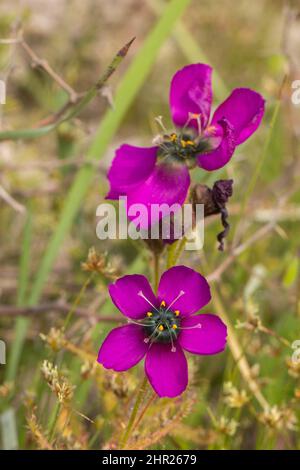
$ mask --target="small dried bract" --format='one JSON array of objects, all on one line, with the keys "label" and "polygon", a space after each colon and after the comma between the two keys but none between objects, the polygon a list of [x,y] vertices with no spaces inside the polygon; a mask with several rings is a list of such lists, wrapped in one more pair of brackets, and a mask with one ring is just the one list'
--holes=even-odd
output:
[{"label": "small dried bract", "polygon": [[81,365],[80,374],[81,372],[81,377],[85,380],[94,376],[96,371],[97,371],[98,365],[97,367],[97,362],[91,363],[93,362],[87,361],[86,361]]},{"label": "small dried bract", "polygon": [[65,404],[69,402],[73,395],[74,386],[68,383],[67,379],[63,375],[59,374],[57,367],[50,362],[46,360],[42,363],[41,371],[51,390],[55,393],[59,402]]},{"label": "small dried bract", "polygon": [[237,421],[233,419],[229,419],[224,416],[222,416],[216,424],[216,430],[220,433],[228,436],[232,436],[235,435],[237,428],[239,425]]},{"label": "small dried bract", "polygon": [[280,408],[276,405],[265,410],[259,414],[259,421],[265,425],[272,429],[280,430],[285,429],[295,431],[297,430],[297,418],[292,409],[288,407],[284,407]]},{"label": "small dried bract", "polygon": [[115,279],[118,275],[117,268],[112,265],[108,258],[107,253],[98,253],[94,247],[91,247],[89,250],[87,260],[81,264],[82,270],[89,272],[95,272],[103,275],[109,279]]},{"label": "small dried bract", "polygon": [[50,450],[52,449],[50,444],[44,434],[41,427],[38,423],[36,414],[35,413],[35,409],[33,409],[28,412],[26,417],[27,425],[33,439],[37,445],[38,449],[45,449]]},{"label": "small dried bract", "polygon": [[287,358],[286,361],[287,366],[289,375],[296,379],[300,378],[300,362],[294,361],[290,358]]},{"label": "small dried bract", "polygon": [[56,352],[62,349],[66,342],[64,334],[62,330],[61,329],[57,329],[52,327],[47,335],[46,335],[42,333],[40,335],[41,339],[48,345],[50,349]]},{"label": "small dried bract", "polygon": [[261,331],[262,327],[262,323],[261,320],[258,315],[253,315],[249,316],[246,322],[241,322],[238,320],[236,324],[236,328],[239,329],[245,329],[250,331],[257,332]]},{"label": "small dried bract", "polygon": [[238,390],[236,387],[235,388],[231,382],[226,382],[224,385],[224,402],[231,408],[242,408],[245,404],[249,402],[249,398],[245,390]]}]

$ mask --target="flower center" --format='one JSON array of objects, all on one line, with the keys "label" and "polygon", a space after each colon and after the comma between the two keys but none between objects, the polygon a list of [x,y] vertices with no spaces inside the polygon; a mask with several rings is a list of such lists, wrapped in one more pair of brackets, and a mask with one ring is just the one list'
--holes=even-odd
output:
[{"label": "flower center", "polygon": [[144,328],[147,335],[147,341],[165,343],[173,343],[177,338],[179,333],[180,327],[180,317],[179,319],[180,312],[177,310],[173,311],[166,307],[164,300],[158,309],[153,309],[147,313],[146,321],[144,324]]},{"label": "flower center", "polygon": [[196,156],[200,153],[202,153],[209,150],[209,141],[201,136],[195,136],[191,133],[186,132],[179,135],[175,133],[168,135],[164,135],[163,140],[160,145],[160,157],[163,158],[167,157],[172,161],[179,162],[184,162],[189,168],[193,168],[196,164]]}]

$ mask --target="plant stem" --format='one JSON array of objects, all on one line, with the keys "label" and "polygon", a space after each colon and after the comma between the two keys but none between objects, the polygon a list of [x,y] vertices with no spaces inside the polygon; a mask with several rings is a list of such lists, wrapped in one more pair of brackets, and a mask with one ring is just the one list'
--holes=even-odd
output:
[{"label": "plant stem", "polygon": [[74,313],[80,302],[82,297],[86,290],[88,286],[92,280],[95,273],[93,271],[88,278],[86,280],[81,288],[79,293],[71,307],[67,315],[66,319],[64,323],[63,330],[67,330],[66,329]]},{"label": "plant stem", "polygon": [[159,280],[159,254],[155,253],[154,254],[154,288],[154,292],[157,292]]},{"label": "plant stem", "polygon": [[130,416],[128,424],[122,438],[120,446],[121,449],[124,449],[130,437],[133,426],[140,406],[143,400],[147,385],[148,382],[146,377],[145,376],[141,385],[134,405]]},{"label": "plant stem", "polygon": [[56,403],[54,413],[50,422],[49,431],[49,438],[50,444],[53,440],[55,431],[56,424],[61,410],[61,403],[57,402]]},{"label": "plant stem", "polygon": [[167,268],[169,268],[176,265],[177,262],[180,257],[181,254],[185,247],[186,241],[187,241],[185,235],[184,237],[176,242],[170,247],[168,255],[167,264]]},{"label": "plant stem", "polygon": [[153,392],[150,397],[146,404],[142,410],[133,427],[132,432],[134,432],[137,428],[145,415],[147,411],[150,406],[158,396],[157,395],[155,392]]}]

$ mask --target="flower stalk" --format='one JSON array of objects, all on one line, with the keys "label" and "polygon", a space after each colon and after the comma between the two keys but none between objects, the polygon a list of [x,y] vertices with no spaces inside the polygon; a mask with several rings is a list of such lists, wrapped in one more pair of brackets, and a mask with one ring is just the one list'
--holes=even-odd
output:
[{"label": "flower stalk", "polygon": [[144,377],[142,383],[138,392],[136,400],[134,405],[129,419],[128,424],[122,437],[120,445],[120,449],[124,449],[131,435],[135,421],[137,415],[141,404],[142,404],[147,387],[148,381],[147,382],[147,377]]}]

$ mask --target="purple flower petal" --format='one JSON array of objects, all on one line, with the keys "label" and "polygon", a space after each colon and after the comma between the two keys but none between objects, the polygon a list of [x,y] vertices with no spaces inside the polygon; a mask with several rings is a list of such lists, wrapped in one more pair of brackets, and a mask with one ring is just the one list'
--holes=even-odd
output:
[{"label": "purple flower petal", "polygon": [[[127,275],[117,280],[114,284],[109,284],[109,292],[113,302],[120,311],[127,317],[134,319],[140,319],[146,316],[147,311],[151,310],[151,307],[145,298],[154,305],[156,306],[157,300],[146,277],[139,275]],[[142,293],[144,297],[139,294]]]},{"label": "purple flower petal", "polygon": [[216,123],[223,118],[227,119],[235,129],[236,144],[238,145],[242,143],[246,140],[253,134],[260,124],[264,114],[265,102],[264,98],[259,93],[247,88],[236,88],[231,94],[217,109],[213,115],[212,124]]},{"label": "purple flower petal", "polygon": [[212,314],[202,314],[184,318],[181,324],[181,328],[190,328],[200,324],[202,328],[185,329],[181,330],[179,335],[178,340],[183,349],[195,354],[205,355],[216,354],[224,350],[226,344],[227,328],[220,318]]},{"label": "purple flower petal", "polygon": [[145,335],[142,328],[137,325],[126,325],[114,329],[110,332],[104,341],[99,351],[98,358],[98,362],[103,365],[107,369],[112,369],[116,371],[125,371],[137,364],[144,357],[149,346],[144,341]]},{"label": "purple flower petal", "polygon": [[175,397],[181,394],[186,389],[188,382],[188,368],[186,359],[184,353],[179,345],[176,346],[176,352],[171,352],[171,344],[153,343],[146,355],[145,364],[145,372],[155,392],[161,397]]},{"label": "purple flower petal", "polygon": [[125,194],[129,188],[133,188],[147,179],[153,171],[157,156],[157,147],[143,148],[125,144],[120,147],[117,150],[108,174],[108,178],[110,182],[110,190],[107,196],[108,199],[117,199],[120,195]]},{"label": "purple flower petal", "polygon": [[[173,164],[161,163],[156,165],[154,170],[148,179],[141,185],[132,191],[128,191],[127,210],[129,219],[139,216],[139,224],[142,229],[145,229],[159,221],[160,219],[169,214],[169,208],[174,204],[183,205],[189,188],[190,180],[189,172],[186,166],[182,164]],[[133,213],[131,207],[134,204],[144,204],[144,210],[141,215]],[[162,205],[161,210],[151,211],[151,204]]]},{"label": "purple flower petal", "polygon": [[[212,94],[211,79],[212,69],[210,66],[203,64],[193,64],[183,68],[176,73],[171,81],[170,96],[170,105],[172,117],[174,124],[182,128],[187,122],[189,117],[189,113],[199,114],[200,116],[202,128],[205,128],[208,122],[210,114],[212,98]],[[189,124],[189,126],[198,129],[197,121],[194,118]]]},{"label": "purple flower petal", "polygon": [[[185,266],[175,266],[164,272],[160,280],[158,291],[158,297],[160,302],[164,300],[167,307],[172,304],[171,309],[172,311],[179,310],[182,316],[190,315],[198,311],[210,301],[211,297],[209,285],[204,277],[192,269]],[[178,300],[174,301],[179,296]]]},{"label": "purple flower petal", "polygon": [[217,124],[223,128],[223,136],[219,145],[216,149],[210,151],[202,154],[199,154],[197,158],[199,166],[204,169],[208,171],[216,170],[226,165],[231,158],[234,152],[236,144],[235,143],[235,132],[233,126],[226,119],[222,119]]}]

